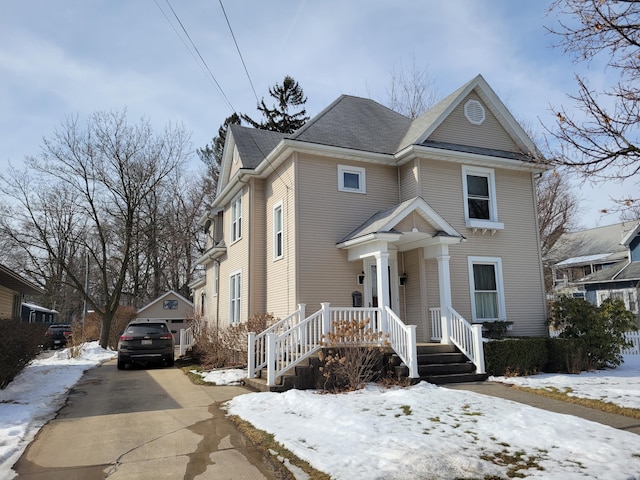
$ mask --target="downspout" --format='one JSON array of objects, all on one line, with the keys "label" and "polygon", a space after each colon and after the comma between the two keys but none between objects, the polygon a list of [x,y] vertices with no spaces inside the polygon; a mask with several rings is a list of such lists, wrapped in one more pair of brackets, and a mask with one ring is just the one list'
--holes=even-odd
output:
[{"label": "downspout", "polygon": [[217,265],[217,281],[216,304],[216,337],[218,336],[219,332],[219,317],[220,295],[220,261],[217,259],[213,261],[215,261]]}]

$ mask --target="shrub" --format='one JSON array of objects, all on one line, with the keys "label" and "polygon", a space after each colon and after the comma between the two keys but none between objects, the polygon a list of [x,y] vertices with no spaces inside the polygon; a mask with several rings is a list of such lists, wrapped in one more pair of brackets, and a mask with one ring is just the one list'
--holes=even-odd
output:
[{"label": "shrub", "polygon": [[370,319],[362,320],[341,320],[332,322],[332,332],[323,336],[322,349],[319,356],[322,363],[320,370],[325,380],[324,388],[336,391],[343,391],[359,389],[379,376],[383,368],[382,361],[385,348],[389,346],[388,334],[384,335],[380,332],[374,332],[368,327]]},{"label": "shrub", "polygon": [[[86,342],[99,340],[101,335],[102,317],[98,312],[92,312],[87,315],[83,323],[79,321],[73,323],[73,341],[72,346],[78,346]],[[128,307],[119,307],[112,321],[108,343],[109,348],[116,350],[119,338],[129,322],[135,318],[137,312],[134,307],[126,306]]]},{"label": "shrub", "polygon": [[626,347],[630,346],[625,336],[627,332],[637,330],[633,313],[627,310],[622,300],[613,300],[607,299],[598,307],[582,299],[563,296],[552,304],[550,324],[555,328],[561,330],[560,338],[571,338],[580,339],[583,343],[585,350],[588,369],[599,369],[618,366],[623,362],[621,350]]},{"label": "shrub", "polygon": [[490,341],[484,344],[485,364],[486,371],[491,375],[498,376],[511,376],[528,375],[542,371],[543,368],[547,362],[548,355],[547,354],[546,338],[534,337],[527,338],[516,338]]},{"label": "shrub", "polygon": [[194,342],[191,353],[195,361],[201,366],[206,369],[234,366],[245,366],[247,362],[248,332],[260,333],[279,320],[269,313],[253,314],[247,322],[217,330],[201,318],[197,318],[193,320]]},{"label": "shrub", "polygon": [[0,337],[0,389],[5,388],[22,369],[32,360],[37,356],[44,341],[44,335],[48,327],[48,324],[38,323],[22,323],[18,321],[6,319],[0,319],[4,328],[3,333]]},{"label": "shrub", "polygon": [[544,366],[543,371],[549,373],[563,372],[575,374],[579,373],[587,368],[588,364],[584,343],[581,339],[569,338],[549,338],[546,343],[548,354],[548,360],[546,365]]}]

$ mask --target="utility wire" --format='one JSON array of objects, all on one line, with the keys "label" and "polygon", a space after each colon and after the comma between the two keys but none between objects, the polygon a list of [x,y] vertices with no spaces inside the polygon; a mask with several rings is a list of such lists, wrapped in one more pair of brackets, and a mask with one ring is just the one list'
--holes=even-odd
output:
[{"label": "utility wire", "polygon": [[198,58],[194,54],[172,23],[158,3],[157,0],[154,1],[178,36],[203,71],[214,83],[224,100],[233,112],[236,111],[219,83],[190,36],[184,25],[168,0],[165,1],[190,43]]},{"label": "utility wire", "polygon": [[253,91],[257,103],[259,103],[258,97],[246,65],[240,49],[235,36],[222,1],[223,0],[219,0],[220,5],[235,45],[243,66],[247,77]]}]

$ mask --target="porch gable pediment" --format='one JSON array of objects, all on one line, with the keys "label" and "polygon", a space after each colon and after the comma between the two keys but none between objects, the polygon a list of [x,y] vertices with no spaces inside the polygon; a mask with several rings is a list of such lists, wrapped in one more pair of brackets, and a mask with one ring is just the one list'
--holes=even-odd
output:
[{"label": "porch gable pediment", "polygon": [[342,238],[337,244],[338,248],[349,248],[373,242],[385,241],[396,244],[398,248],[404,250],[408,249],[408,245],[422,246],[435,243],[457,243],[463,240],[463,236],[442,217],[421,197],[416,197],[383,211],[378,212],[371,217],[349,234]]}]

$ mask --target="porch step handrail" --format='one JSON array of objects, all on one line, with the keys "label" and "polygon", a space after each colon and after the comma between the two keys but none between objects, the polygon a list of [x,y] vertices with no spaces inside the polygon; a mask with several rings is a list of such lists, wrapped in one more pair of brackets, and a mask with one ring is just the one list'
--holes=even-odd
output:
[{"label": "porch step handrail", "polygon": [[260,333],[249,332],[248,337],[248,377],[252,378],[256,377],[258,372],[267,365],[267,335],[271,333],[279,333],[288,330],[299,323],[305,316],[305,304],[299,304],[298,309],[286,317],[275,323]]},{"label": "porch step handrail", "polygon": [[266,340],[267,360],[266,364],[267,376],[267,386],[275,386],[276,379],[292,369],[306,359],[310,357],[321,348],[324,325],[326,321],[326,312],[322,309],[296,324],[289,329],[279,334],[275,332],[267,333]]},{"label": "porch step handrail", "polygon": [[450,333],[450,340],[473,362],[476,367],[476,373],[481,374],[485,374],[485,367],[482,336],[482,324],[471,324],[466,320],[449,305],[448,310],[450,317],[451,324]]},{"label": "porch step handrail", "polygon": [[389,307],[385,307],[387,319],[388,332],[390,337],[391,346],[396,353],[409,369],[409,378],[419,378],[417,355],[416,325],[406,325]]}]

